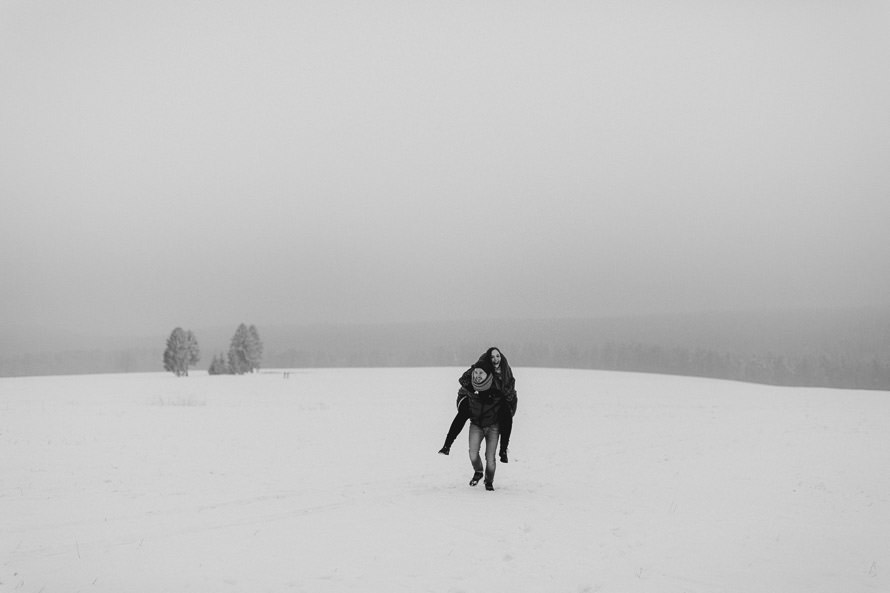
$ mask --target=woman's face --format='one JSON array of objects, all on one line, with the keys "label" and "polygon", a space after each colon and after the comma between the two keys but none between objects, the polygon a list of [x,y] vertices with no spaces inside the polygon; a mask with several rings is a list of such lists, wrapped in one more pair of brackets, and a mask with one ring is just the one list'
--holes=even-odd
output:
[{"label": "woman's face", "polygon": [[487,375],[484,370],[477,367],[473,371],[473,381],[477,383],[482,383],[486,379]]},{"label": "woman's face", "polygon": [[499,367],[501,360],[501,355],[499,351],[495,349],[491,351],[491,360],[492,364],[496,367]]}]

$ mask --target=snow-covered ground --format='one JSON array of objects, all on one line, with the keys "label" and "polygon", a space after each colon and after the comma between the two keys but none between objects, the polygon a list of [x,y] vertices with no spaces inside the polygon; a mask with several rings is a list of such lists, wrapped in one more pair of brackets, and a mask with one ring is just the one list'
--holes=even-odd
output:
[{"label": "snow-covered ground", "polygon": [[0,379],[0,591],[137,593],[302,591],[473,592],[825,592],[890,591],[890,393],[769,387],[701,379],[588,371],[516,368],[520,400],[509,464],[498,466],[494,492],[468,487],[467,429],[448,457],[437,455],[449,423],[461,368],[300,370],[244,376],[145,374]]}]

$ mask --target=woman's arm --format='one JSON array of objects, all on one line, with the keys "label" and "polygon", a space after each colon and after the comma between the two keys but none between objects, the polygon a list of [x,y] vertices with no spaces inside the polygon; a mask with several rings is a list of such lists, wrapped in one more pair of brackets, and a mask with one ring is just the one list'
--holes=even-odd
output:
[{"label": "woman's arm", "polygon": [[462,405],[467,406],[468,404],[470,393],[469,391],[462,387],[457,392],[456,402],[456,406],[459,411]]},{"label": "woman's arm", "polygon": [[516,396],[515,383],[515,379],[513,375],[512,370],[508,365],[504,370],[503,392],[506,400],[511,402]]}]

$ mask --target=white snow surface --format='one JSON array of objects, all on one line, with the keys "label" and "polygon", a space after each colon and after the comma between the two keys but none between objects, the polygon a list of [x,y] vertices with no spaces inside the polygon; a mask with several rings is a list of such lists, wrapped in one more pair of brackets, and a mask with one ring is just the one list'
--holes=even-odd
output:
[{"label": "white snow surface", "polygon": [[470,485],[466,427],[448,457],[437,454],[453,415],[459,368],[403,368],[395,369],[317,369],[238,376],[210,376],[196,372],[186,379],[162,373],[0,379],[0,591],[41,592],[411,592],[825,592],[890,591],[890,394],[883,392],[769,387],[723,381],[639,374],[529,368],[515,368],[519,401],[509,464],[498,464],[494,493]]}]

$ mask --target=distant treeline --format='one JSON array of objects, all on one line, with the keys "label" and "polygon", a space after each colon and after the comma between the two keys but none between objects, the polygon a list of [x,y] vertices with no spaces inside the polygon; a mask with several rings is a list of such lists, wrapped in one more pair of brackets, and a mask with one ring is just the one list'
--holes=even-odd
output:
[{"label": "distant treeline", "polygon": [[[512,364],[519,366],[589,369],[656,373],[716,378],[777,385],[890,390],[890,362],[873,357],[868,359],[839,355],[802,356],[729,354],[709,350],[630,343],[608,343],[601,345],[581,346],[538,342],[502,345]],[[465,366],[473,362],[478,355],[474,348],[465,344],[451,349],[442,346],[409,350],[375,350],[345,349],[323,350],[292,349],[268,353],[264,366],[278,368],[439,366]],[[0,359],[0,376],[50,375],[161,371],[162,348],[149,350],[130,350],[111,352],[97,350],[23,355]]]},{"label": "distant treeline", "polygon": [[[703,349],[669,348],[655,345],[619,343],[585,346],[533,342],[518,344],[504,343],[502,347],[513,365],[537,367],[588,369],[654,373],[724,379],[785,386],[797,386],[890,390],[890,362],[877,359],[860,360],[844,356],[802,356],[791,358],[781,355],[746,355],[723,353]],[[270,354],[268,364],[276,368],[439,366],[462,366],[471,364],[479,354],[464,347],[451,349],[440,347],[402,352],[343,350],[329,351],[291,350]]]},{"label": "distant treeline", "polygon": [[584,349],[558,346],[530,345],[520,349],[522,357],[537,361],[542,366],[656,373],[724,379],[784,386],[797,386],[890,390],[890,363],[874,357],[869,360],[860,360],[845,356],[807,355],[790,358],[782,355],[746,355],[723,353],[703,349],[669,348],[653,345],[608,343]]},{"label": "distant treeline", "polygon": [[[761,314],[714,314],[690,316],[615,318],[595,320],[495,320],[404,324],[279,326],[262,326],[264,350],[262,368],[468,366],[490,345],[501,347],[513,366],[571,368],[659,373],[716,378],[778,385],[890,390],[890,311],[873,309]],[[164,337],[135,339],[130,346],[115,344],[80,349],[70,348],[57,352],[23,352],[12,349],[0,353],[0,376],[162,371]],[[231,342],[231,326],[194,331],[204,352],[224,352]],[[214,360],[207,356],[194,367],[206,371]]]},{"label": "distant treeline", "polygon": [[56,352],[36,352],[0,357],[0,376],[29,376],[142,372],[163,371],[162,357],[163,347],[156,348],[129,348],[118,350],[93,349],[85,350],[67,350]]}]

